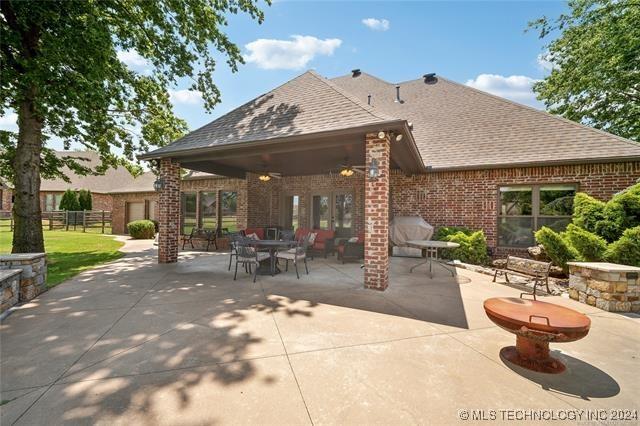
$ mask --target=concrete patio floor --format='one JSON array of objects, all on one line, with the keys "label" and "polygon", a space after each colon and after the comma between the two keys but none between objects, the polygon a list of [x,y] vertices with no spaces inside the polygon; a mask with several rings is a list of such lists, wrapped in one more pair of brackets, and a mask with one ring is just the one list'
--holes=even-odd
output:
[{"label": "concrete patio floor", "polygon": [[1,423],[30,425],[70,423],[133,424],[345,424],[464,423],[461,410],[543,409],[553,410],[640,409],[640,319],[606,312],[556,296],[542,299],[571,307],[590,315],[592,327],[588,337],[574,343],[552,344],[552,349],[569,367],[563,375],[536,374],[504,363],[499,357],[500,347],[514,344],[515,338],[489,322],[481,303],[490,296],[518,296],[521,291],[493,283],[486,276],[461,269],[455,279],[438,269],[435,279],[428,279],[423,268],[407,273],[415,259],[393,259],[390,288],[384,293],[362,289],[362,271],[357,263],[342,265],[331,259],[310,261],[310,273],[297,280],[292,270],[274,277],[259,277],[255,284],[242,272],[235,283],[227,270],[228,254],[184,252],[178,264],[158,265],[148,242],[127,244],[128,255],[118,261],[81,274],[48,292],[10,315],[1,325]]}]

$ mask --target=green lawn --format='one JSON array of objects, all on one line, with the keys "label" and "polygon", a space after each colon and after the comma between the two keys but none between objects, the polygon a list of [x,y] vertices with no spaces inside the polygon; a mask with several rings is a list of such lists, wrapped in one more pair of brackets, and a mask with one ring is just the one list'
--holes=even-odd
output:
[{"label": "green lawn", "polygon": [[[116,241],[110,236],[97,235],[93,233],[88,233],[65,231],[44,231],[45,249],[47,255],[48,270],[47,283],[48,287],[52,287],[84,270],[89,269],[97,265],[120,258],[123,254],[117,250],[123,246],[122,242]],[[11,251],[11,245],[12,233],[5,230],[0,230],[0,253],[6,253]]]}]

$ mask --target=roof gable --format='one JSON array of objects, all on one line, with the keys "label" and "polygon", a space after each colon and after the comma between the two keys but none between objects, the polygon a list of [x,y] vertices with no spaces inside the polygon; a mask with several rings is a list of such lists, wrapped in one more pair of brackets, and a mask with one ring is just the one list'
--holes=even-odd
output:
[{"label": "roof gable", "polygon": [[414,138],[426,166],[434,168],[473,168],[497,166],[589,161],[598,161],[610,159],[640,159],[640,144],[483,92],[438,76],[435,82],[426,83],[423,79],[412,80],[399,84],[401,102],[395,102],[395,85],[365,73],[355,77],[349,75],[331,79],[336,84],[364,101],[371,94],[371,107],[382,113],[406,120],[413,125]]},{"label": "roof gable", "polygon": [[164,147],[158,149],[149,154],[163,154],[180,151],[255,141],[259,141],[289,136],[316,133],[384,122],[392,119],[381,111],[373,109],[325,78],[312,71],[308,71],[265,94],[258,97]]}]

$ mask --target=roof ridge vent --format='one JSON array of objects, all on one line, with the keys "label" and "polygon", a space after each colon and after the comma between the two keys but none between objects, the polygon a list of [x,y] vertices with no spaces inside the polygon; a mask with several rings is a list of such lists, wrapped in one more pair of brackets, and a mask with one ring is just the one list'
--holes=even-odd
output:
[{"label": "roof ridge vent", "polygon": [[352,72],[352,77],[357,77],[361,75],[361,70],[359,69],[354,69],[350,72]]},{"label": "roof ridge vent", "polygon": [[371,103],[372,95],[370,94],[368,94],[367,99],[367,104],[370,105],[371,105]]},{"label": "roof ridge vent", "polygon": [[398,84],[395,85],[396,91],[396,98],[394,102],[397,103],[403,103],[403,102],[400,97],[400,85]]}]

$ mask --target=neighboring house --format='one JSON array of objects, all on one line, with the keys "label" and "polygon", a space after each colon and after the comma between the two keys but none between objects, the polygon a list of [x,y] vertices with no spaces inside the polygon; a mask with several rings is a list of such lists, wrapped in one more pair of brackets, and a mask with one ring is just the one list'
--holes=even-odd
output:
[{"label": "neighboring house", "polygon": [[[533,232],[544,224],[561,230],[571,219],[571,199],[576,191],[585,191],[602,200],[634,183],[640,176],[640,144],[500,98],[431,74],[396,85],[358,71],[330,80],[310,70],[164,147],[139,157],[160,162],[160,173],[166,184],[159,208],[167,214],[160,219],[161,231],[159,260],[164,263],[177,260],[177,228],[172,225],[187,200],[212,189],[206,186],[181,185],[196,195],[175,192],[173,185],[180,167],[226,176],[225,185],[237,191],[237,227],[278,225],[330,228],[349,233],[366,232],[365,250],[367,261],[366,279],[384,283],[388,220],[396,215],[419,215],[436,227],[456,225],[483,230],[494,255],[521,250],[534,243]],[[372,169],[375,162],[380,172],[377,179],[369,179],[358,173],[348,177],[338,174],[344,164]],[[273,178],[267,181],[258,178],[271,173]],[[187,201],[198,212],[198,203]]]},{"label": "neighboring house", "polygon": [[[147,172],[137,177],[132,176],[125,167],[110,168],[102,175],[79,176],[65,167],[62,172],[71,180],[67,182],[61,179],[42,179],[40,192],[41,208],[43,212],[58,210],[63,193],[68,189],[78,190],[83,189],[91,190],[92,196],[92,210],[102,210],[112,212],[113,232],[122,234],[126,232],[125,225],[128,216],[131,220],[149,218],[154,219],[157,196],[153,189],[153,183],[156,178],[152,172]],[[87,151],[61,151],[56,154],[86,159],[82,164],[94,168],[100,164],[98,153]],[[12,209],[12,188],[4,182],[0,187],[0,211],[8,211]],[[127,196],[134,201],[129,205],[126,201]]]}]

